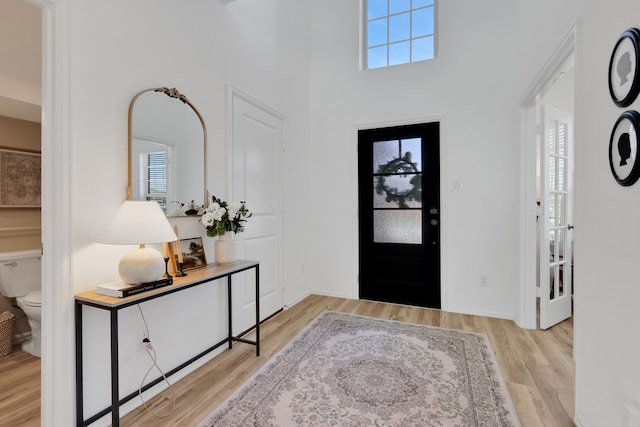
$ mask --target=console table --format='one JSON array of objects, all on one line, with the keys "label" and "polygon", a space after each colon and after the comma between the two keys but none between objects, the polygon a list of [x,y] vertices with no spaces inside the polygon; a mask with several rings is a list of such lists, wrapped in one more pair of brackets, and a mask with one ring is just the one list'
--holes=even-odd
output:
[{"label": "console table", "polygon": [[[228,310],[228,336],[222,340],[165,374],[169,377],[227,342],[230,350],[234,341],[255,345],[257,357],[260,353],[260,320],[259,263],[255,261],[240,260],[224,265],[210,264],[202,268],[189,270],[186,277],[174,277],[174,284],[124,298],[117,298],[98,294],[95,290],[75,295],[75,333],[76,355],[76,426],[86,426],[94,422],[111,412],[113,427],[119,427],[119,407],[138,395],[137,391],[121,399],[119,395],[118,334],[118,314],[119,310],[153,299],[166,297],[174,293],[223,278],[227,278]],[[85,420],[84,415],[83,384],[83,354],[82,327],[83,305],[110,311],[111,379],[111,405],[98,413]],[[232,275],[245,271],[255,268],[255,295],[256,301],[255,324],[256,337],[255,341],[233,336],[232,331]],[[162,376],[158,378],[141,388],[145,391],[163,380]]]}]

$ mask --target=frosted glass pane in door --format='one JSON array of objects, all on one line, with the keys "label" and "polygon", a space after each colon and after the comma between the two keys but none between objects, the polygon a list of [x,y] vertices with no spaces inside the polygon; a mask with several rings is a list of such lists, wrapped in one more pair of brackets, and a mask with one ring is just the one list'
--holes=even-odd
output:
[{"label": "frosted glass pane in door", "polygon": [[417,173],[418,172],[422,171],[422,161],[421,138],[412,138],[410,139],[405,139],[401,140],[401,147],[402,155],[410,160],[410,162],[414,164]]},{"label": "frosted glass pane in door", "polygon": [[398,148],[399,140],[392,140],[390,141],[378,141],[373,144],[373,173],[378,173],[380,167],[385,165],[389,162],[398,157]]},{"label": "frosted glass pane in door", "polygon": [[[380,176],[374,177],[373,184],[373,208],[399,208],[401,204],[396,200],[390,199],[384,189],[393,189],[393,194],[406,194],[410,195],[414,187],[415,180],[421,180],[421,175],[417,174],[400,175]],[[413,197],[403,198],[404,208],[422,208],[421,198],[419,202]]]},{"label": "frosted glass pane in door", "polygon": [[373,212],[374,216],[373,226],[374,230],[374,243],[391,243],[418,244],[422,243],[422,210],[377,210]]},{"label": "frosted glass pane in door", "polygon": [[373,173],[389,173],[389,171],[384,171],[380,169],[395,159],[404,158],[409,159],[413,166],[411,172],[418,172],[422,171],[422,165],[421,138],[411,138],[411,139],[380,141],[373,143]]}]

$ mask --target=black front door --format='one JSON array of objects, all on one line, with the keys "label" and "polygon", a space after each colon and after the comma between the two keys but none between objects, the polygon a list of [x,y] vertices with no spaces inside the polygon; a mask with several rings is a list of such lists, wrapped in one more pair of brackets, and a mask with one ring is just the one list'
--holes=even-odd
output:
[{"label": "black front door", "polygon": [[359,243],[360,263],[359,268],[360,298],[389,302],[440,308],[440,224],[439,187],[439,123],[430,123],[359,131]]}]

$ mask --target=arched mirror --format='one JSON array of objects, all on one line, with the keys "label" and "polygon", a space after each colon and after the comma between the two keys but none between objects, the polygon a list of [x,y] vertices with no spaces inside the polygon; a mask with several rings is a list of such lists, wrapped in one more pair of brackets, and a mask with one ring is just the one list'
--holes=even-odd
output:
[{"label": "arched mirror", "polygon": [[[207,138],[206,126],[200,114],[187,98],[176,89],[163,87],[144,90],[136,95],[131,101],[129,111],[129,139],[128,196],[130,200],[156,200],[168,216],[176,216],[197,214],[197,208],[207,205],[206,180],[206,160]],[[191,209],[193,204],[196,209]]]}]

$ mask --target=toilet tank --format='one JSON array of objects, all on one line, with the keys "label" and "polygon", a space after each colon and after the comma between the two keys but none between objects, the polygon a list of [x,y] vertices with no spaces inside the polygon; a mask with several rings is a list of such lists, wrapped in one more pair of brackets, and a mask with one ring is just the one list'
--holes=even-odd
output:
[{"label": "toilet tank", "polygon": [[33,291],[41,290],[41,251],[39,250],[31,250],[0,253],[0,294],[6,297],[17,297],[24,296]]}]

